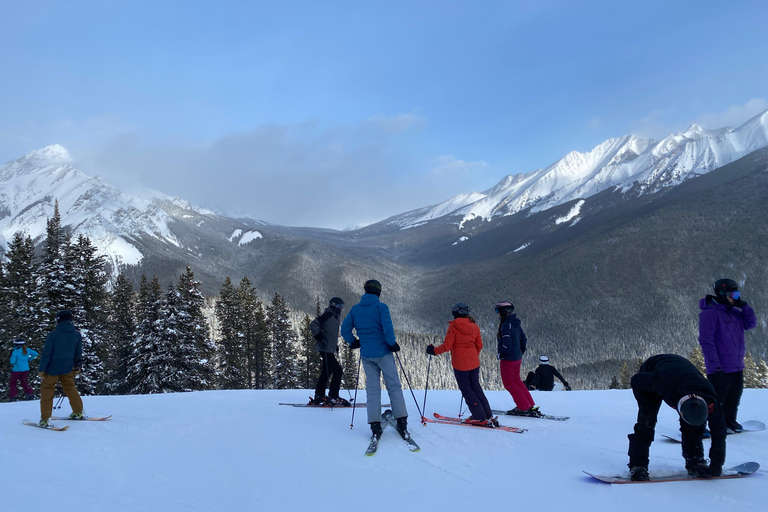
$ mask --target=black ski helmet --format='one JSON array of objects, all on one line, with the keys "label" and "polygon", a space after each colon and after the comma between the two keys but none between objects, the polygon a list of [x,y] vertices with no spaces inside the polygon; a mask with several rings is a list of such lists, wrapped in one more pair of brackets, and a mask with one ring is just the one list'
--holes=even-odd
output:
[{"label": "black ski helmet", "polygon": [[364,283],[364,289],[365,293],[368,293],[380,296],[382,290],[382,286],[380,282],[376,280],[369,280]]},{"label": "black ski helmet", "polygon": [[510,314],[514,311],[514,306],[511,302],[506,300],[503,300],[496,303],[494,310],[497,314],[501,314],[502,316],[506,316]]},{"label": "black ski helmet", "polygon": [[455,304],[452,308],[452,313],[454,317],[461,316],[467,317],[470,313],[470,307],[466,303],[460,302]]},{"label": "black ski helmet", "polygon": [[26,344],[26,342],[25,340],[21,338],[18,338],[13,341],[13,345],[16,347],[19,347]]},{"label": "black ski helmet", "polygon": [[692,394],[683,396],[678,403],[678,411],[682,419],[687,423],[693,426],[701,426],[707,421],[709,412],[707,402],[697,395]]},{"label": "black ski helmet", "polygon": [[344,308],[344,300],[338,297],[334,297],[330,299],[329,304],[330,307],[340,310]]},{"label": "black ski helmet", "polygon": [[717,280],[714,284],[713,289],[716,296],[725,296],[727,292],[738,291],[739,287],[735,280],[724,278]]}]

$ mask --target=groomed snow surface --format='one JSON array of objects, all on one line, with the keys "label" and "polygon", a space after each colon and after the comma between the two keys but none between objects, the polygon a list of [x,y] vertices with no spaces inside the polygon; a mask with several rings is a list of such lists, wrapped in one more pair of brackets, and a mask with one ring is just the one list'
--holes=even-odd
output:
[{"label": "groomed snow surface", "polygon": [[[452,425],[420,425],[414,400],[406,389],[412,435],[422,450],[411,454],[393,428],[386,428],[376,456],[363,456],[370,437],[364,407],[355,411],[354,428],[350,429],[352,409],[316,409],[279,406],[279,402],[305,402],[310,392],[303,390],[280,391],[216,391],[161,395],[84,397],[86,412],[92,416],[113,414],[112,422],[55,422],[71,428],[63,433],[22,426],[22,419],[39,419],[39,402],[0,403],[0,455],[4,468],[0,483],[2,511],[43,510],[116,511],[388,511],[548,510],[568,512],[625,511],[765,511],[768,503],[768,431],[729,436],[726,467],[753,460],[767,468],[743,479],[628,485],[619,486],[599,483],[582,473],[582,469],[600,473],[627,472],[627,438],[636,418],[636,406],[630,390],[554,392],[532,392],[543,412],[572,416],[568,422],[501,416],[501,423],[530,429],[523,434]],[[660,439],[660,433],[678,430],[674,411],[663,405],[651,454],[651,474],[683,468],[680,445]],[[768,420],[768,390],[745,390],[739,419]],[[427,398],[427,412],[457,415],[461,395],[456,391],[429,391]],[[514,405],[508,392],[495,391],[487,393],[493,408],[508,409]],[[415,391],[421,408],[424,392]],[[61,413],[71,412],[65,400]]]}]

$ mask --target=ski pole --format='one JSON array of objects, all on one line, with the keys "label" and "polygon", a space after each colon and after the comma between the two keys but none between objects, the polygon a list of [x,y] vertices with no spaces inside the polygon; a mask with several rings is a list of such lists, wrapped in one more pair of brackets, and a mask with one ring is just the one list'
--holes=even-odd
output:
[{"label": "ski pole", "polygon": [[459,410],[458,417],[461,418],[463,409],[463,406],[464,398],[462,394],[460,401],[460,406]]},{"label": "ski pole", "polygon": [[56,404],[55,403],[54,409],[59,409],[61,408],[61,404],[63,401],[64,396],[63,393],[59,397]]},{"label": "ski pole", "polygon": [[413,398],[421,419],[421,423],[426,426],[426,422],[422,413],[421,409],[420,409],[408,377],[405,371],[401,361],[397,352],[394,353],[400,366],[402,372],[405,377],[407,382]]},{"label": "ski pole", "polygon": [[[426,404],[428,388],[429,377],[431,365],[432,356],[430,353],[428,361],[428,366],[426,378],[425,390],[424,394],[423,409],[425,413],[426,411]],[[422,417],[422,424],[426,426],[426,421]]]},{"label": "ski pole", "polygon": [[359,381],[361,362],[362,357],[359,357],[357,373],[354,399],[352,405],[352,410],[353,410],[351,423],[350,428],[352,429],[354,425],[354,417],[356,408],[356,401],[357,393],[359,385]]}]

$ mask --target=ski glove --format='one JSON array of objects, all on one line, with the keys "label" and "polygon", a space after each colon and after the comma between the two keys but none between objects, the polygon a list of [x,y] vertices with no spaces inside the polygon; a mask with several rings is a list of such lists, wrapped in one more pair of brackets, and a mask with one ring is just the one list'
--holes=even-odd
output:
[{"label": "ski glove", "polygon": [[736,307],[740,308],[744,308],[748,303],[745,301],[741,299],[737,299],[739,300],[734,301],[733,305]]},{"label": "ski glove", "polygon": [[435,353],[434,346],[431,344],[429,344],[426,349],[426,353],[429,355],[436,355]]},{"label": "ski glove", "polygon": [[395,345],[391,346],[388,346],[388,349],[392,352],[399,352],[401,348],[400,347],[396,342]]},{"label": "ski glove", "polygon": [[361,345],[360,346],[360,342],[358,338],[355,338],[353,343],[350,344],[350,348],[353,349],[359,349]]}]

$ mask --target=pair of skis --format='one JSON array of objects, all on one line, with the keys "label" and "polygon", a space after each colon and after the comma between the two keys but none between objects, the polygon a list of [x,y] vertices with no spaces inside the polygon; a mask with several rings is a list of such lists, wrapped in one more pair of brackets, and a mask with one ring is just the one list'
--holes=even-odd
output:
[{"label": "pair of skis", "polygon": [[[382,435],[388,424],[391,424],[395,430],[398,426],[391,410],[386,410],[382,415]],[[407,431],[403,435],[398,432],[398,433],[406,443],[408,449],[412,452],[418,452],[420,449],[419,445],[415,442]],[[380,440],[380,438],[374,435],[371,439],[368,447],[365,453],[366,456],[373,456],[377,451]]]},{"label": "pair of skis", "polygon": [[[91,417],[85,416],[80,419],[75,419],[67,417],[51,417],[50,420],[55,421],[106,421],[111,419],[112,415],[102,417]],[[35,427],[48,430],[57,431],[65,431],[69,429],[69,425],[62,427],[58,427],[54,425],[50,424],[46,426],[42,426],[38,423],[32,422],[28,420],[24,420],[23,424],[28,426]]]}]

